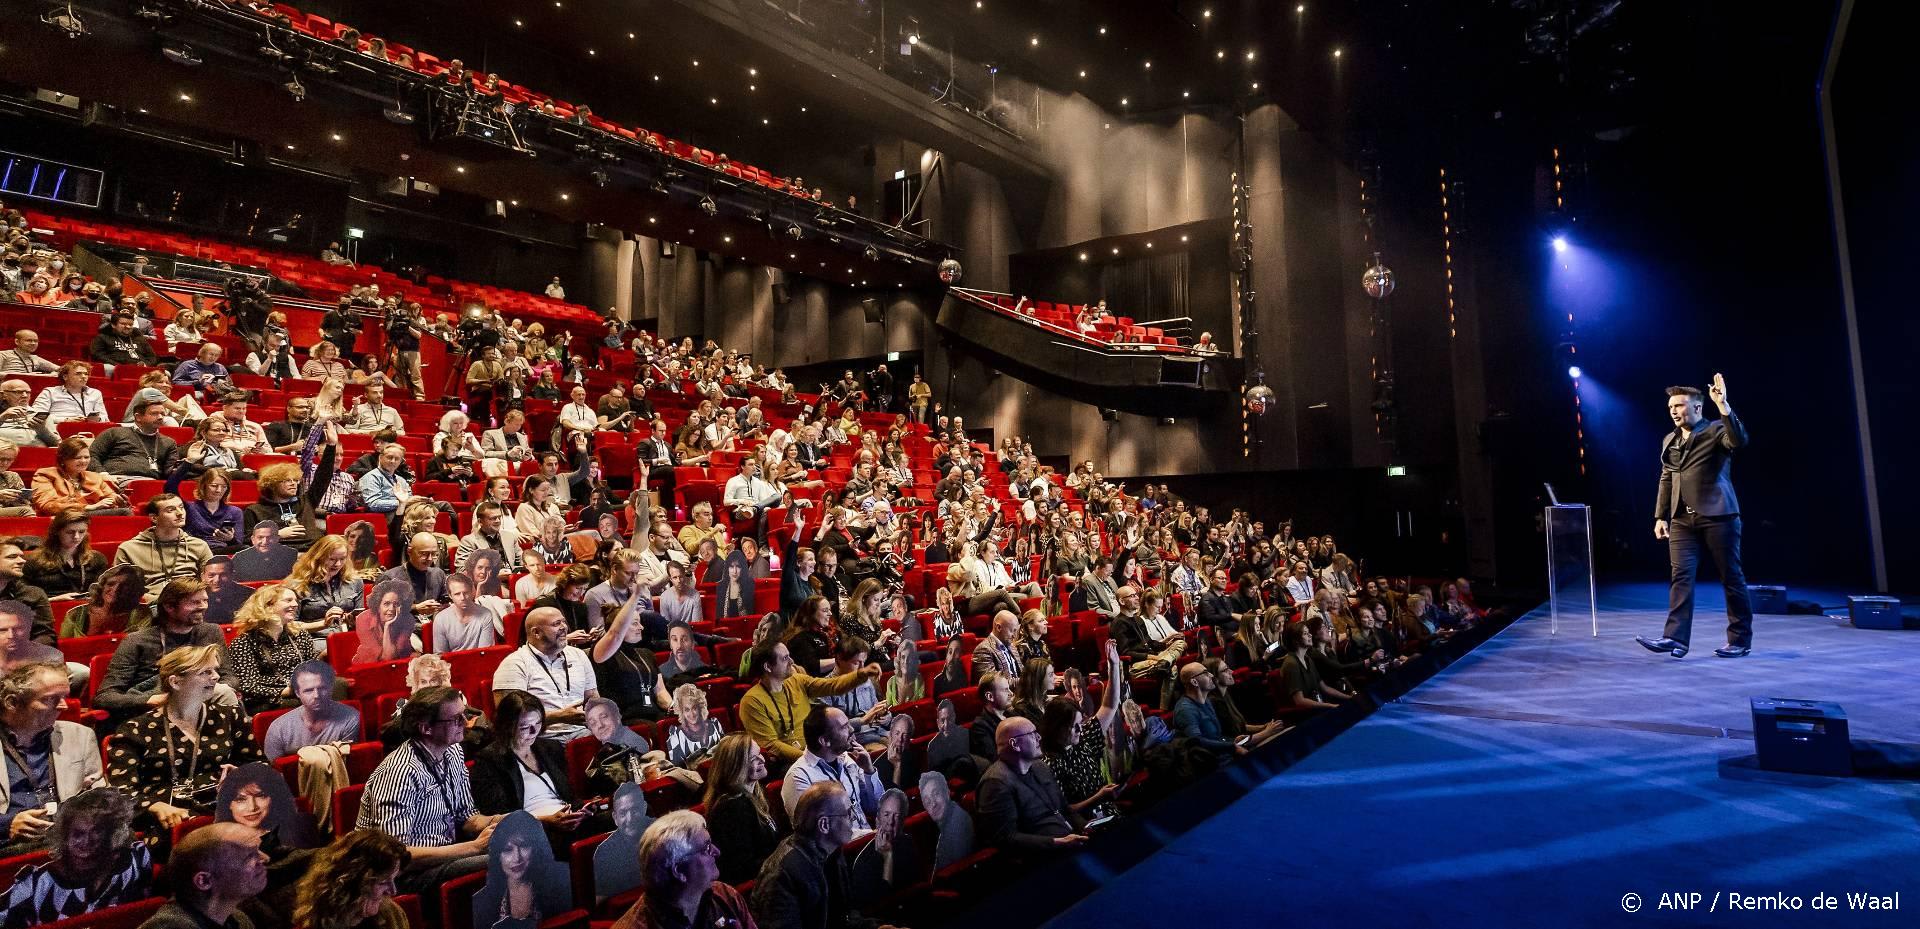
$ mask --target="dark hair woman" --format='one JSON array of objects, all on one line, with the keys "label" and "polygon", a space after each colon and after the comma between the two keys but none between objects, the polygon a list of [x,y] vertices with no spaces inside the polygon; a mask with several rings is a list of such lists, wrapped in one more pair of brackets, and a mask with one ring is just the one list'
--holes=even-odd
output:
[{"label": "dark hair woman", "polygon": [[81,509],[63,510],[53,517],[41,545],[27,556],[23,578],[27,584],[39,587],[53,600],[77,599],[87,595],[107,566],[106,556],[91,548],[90,515]]}]

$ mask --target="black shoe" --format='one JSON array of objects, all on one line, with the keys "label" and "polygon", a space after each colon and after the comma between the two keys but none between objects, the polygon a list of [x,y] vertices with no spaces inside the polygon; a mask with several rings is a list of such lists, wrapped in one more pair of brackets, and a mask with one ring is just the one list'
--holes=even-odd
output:
[{"label": "black shoe", "polygon": [[1714,654],[1718,657],[1727,658],[1735,658],[1747,656],[1751,651],[1750,647],[1742,646],[1728,645],[1715,650]]},{"label": "black shoe", "polygon": [[1635,641],[1650,651],[1667,653],[1676,658],[1684,657],[1688,652],[1688,646],[1675,640],[1668,638],[1652,639],[1642,636],[1637,636]]}]

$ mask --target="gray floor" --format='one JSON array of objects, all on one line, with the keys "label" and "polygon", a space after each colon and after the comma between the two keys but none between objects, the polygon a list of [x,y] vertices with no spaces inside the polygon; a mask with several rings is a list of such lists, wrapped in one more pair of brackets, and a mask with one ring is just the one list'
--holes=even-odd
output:
[{"label": "gray floor", "polygon": [[[1753,657],[1725,661],[1700,652],[1678,661],[1640,650],[1631,635],[1657,629],[1664,611],[1645,589],[1608,590],[1598,640],[1584,627],[1549,635],[1544,617],[1526,617],[1470,656],[1131,869],[1054,921],[1055,926],[1617,926],[1920,926],[1920,786],[1914,782],[1769,774],[1751,769],[1750,695],[1831,699],[1846,707],[1857,739],[1920,743],[1920,633],[1858,631],[1821,617],[1761,617]],[[1727,893],[1798,895],[1804,909],[1792,912],[1728,912]],[[1846,892],[1900,893],[1900,913],[1849,910]],[[1698,911],[1659,909],[1661,893],[1702,893]],[[1839,910],[1812,910],[1817,893],[1835,894]],[[1627,894],[1640,895],[1636,913],[1622,909]]]}]

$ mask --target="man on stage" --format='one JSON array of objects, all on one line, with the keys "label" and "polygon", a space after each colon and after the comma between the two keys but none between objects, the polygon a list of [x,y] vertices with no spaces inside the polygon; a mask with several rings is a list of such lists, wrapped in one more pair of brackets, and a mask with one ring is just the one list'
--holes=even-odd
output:
[{"label": "man on stage", "polygon": [[1723,377],[1717,372],[1707,393],[1722,416],[1711,424],[1703,419],[1702,392],[1692,387],[1668,387],[1668,413],[1676,428],[1664,441],[1654,528],[1655,538],[1668,540],[1671,569],[1670,612],[1662,638],[1635,637],[1644,648],[1682,658],[1688,651],[1693,618],[1695,578],[1703,545],[1714,560],[1724,586],[1729,619],[1727,646],[1716,649],[1714,655],[1728,659],[1746,656],[1751,648],[1752,614],[1740,559],[1741,515],[1729,474],[1731,453],[1747,444],[1747,432],[1730,406]]}]

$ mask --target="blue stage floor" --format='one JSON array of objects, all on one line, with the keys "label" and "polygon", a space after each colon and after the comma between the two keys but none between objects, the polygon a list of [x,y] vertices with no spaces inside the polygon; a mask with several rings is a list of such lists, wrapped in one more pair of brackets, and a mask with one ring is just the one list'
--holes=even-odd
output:
[{"label": "blue stage floor", "polygon": [[[1821,616],[1757,616],[1754,655],[1737,661],[1714,658],[1724,621],[1719,600],[1701,603],[1692,654],[1681,661],[1645,652],[1632,635],[1658,634],[1664,615],[1665,586],[1621,585],[1602,588],[1599,638],[1583,619],[1550,636],[1543,611],[1522,619],[1471,654],[1103,887],[1051,923],[1056,926],[1553,926],[1920,926],[1920,782],[1771,774],[1751,768],[1750,696],[1828,699],[1846,708],[1854,739],[1920,745],[1920,632],[1867,632]],[[1799,896],[1797,912],[1729,911],[1728,894]],[[1893,913],[1848,910],[1847,892],[1898,893],[1901,910]],[[1697,911],[1659,911],[1661,893],[1702,893]],[[1837,910],[1813,910],[1818,893],[1835,896]],[[1627,893],[1640,896],[1638,912],[1622,910]],[[1844,601],[1795,590],[1795,598]]]}]

